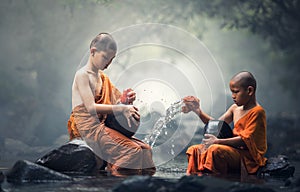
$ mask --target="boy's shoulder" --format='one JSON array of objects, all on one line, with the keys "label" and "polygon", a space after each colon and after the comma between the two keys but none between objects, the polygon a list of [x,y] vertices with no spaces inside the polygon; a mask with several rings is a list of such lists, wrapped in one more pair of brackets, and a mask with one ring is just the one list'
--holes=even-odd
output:
[{"label": "boy's shoulder", "polygon": [[244,117],[253,118],[266,119],[266,116],[264,108],[262,106],[258,105],[255,106],[250,109],[246,110],[243,110],[243,106],[238,106],[234,104],[231,107],[232,112],[233,116],[234,122],[236,122],[242,118]]},{"label": "boy's shoulder", "polygon": [[254,108],[259,111],[264,111],[264,108],[260,105],[258,105]]},{"label": "boy's shoulder", "polygon": [[250,116],[253,117],[253,116],[260,117],[265,117],[265,112],[264,108],[260,105],[257,105],[253,107],[252,108],[245,111],[242,108],[242,107],[237,106],[235,114],[241,115],[242,116],[246,116],[246,115],[250,117]]},{"label": "boy's shoulder", "polygon": [[239,109],[239,108],[236,104],[232,104],[228,109],[228,111],[232,112],[232,113]]},{"label": "boy's shoulder", "polygon": [[76,71],[75,75],[75,79],[76,78],[88,77],[88,71],[83,67],[81,68],[80,69]]},{"label": "boy's shoulder", "polygon": [[256,113],[256,114],[265,116],[265,109],[260,105],[258,105],[253,108],[254,113]]},{"label": "boy's shoulder", "polygon": [[[235,104],[232,104],[228,110],[230,110],[234,112],[237,111],[243,111],[243,106],[239,106]],[[246,110],[249,111],[256,111],[260,112],[261,111],[265,111],[263,107],[261,105],[257,104],[256,106],[252,107],[253,108]]]}]

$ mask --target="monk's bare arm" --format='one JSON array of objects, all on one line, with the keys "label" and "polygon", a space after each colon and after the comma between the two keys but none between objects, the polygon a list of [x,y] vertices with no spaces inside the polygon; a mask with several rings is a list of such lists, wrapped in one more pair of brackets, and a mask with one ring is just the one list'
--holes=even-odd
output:
[{"label": "monk's bare arm", "polygon": [[233,112],[236,107],[237,107],[234,103],[233,105],[231,105],[229,109],[219,118],[219,120],[223,120],[224,121],[228,124],[230,124],[233,120]]},{"label": "monk's bare arm", "polygon": [[78,91],[83,102],[83,103],[90,114],[94,114],[94,115],[98,113],[103,114],[110,114],[114,112],[121,112],[123,111],[122,107],[124,106],[117,106],[105,104],[99,104],[95,103],[94,94],[93,96],[92,90],[90,87],[88,74],[87,74],[82,71],[78,71],[80,72],[76,73],[75,79]]},{"label": "monk's bare arm", "polygon": [[205,125],[206,124],[210,121],[208,120],[212,120],[215,119],[204,112],[199,108],[195,110],[194,111]]},{"label": "monk's bare arm", "polygon": [[216,144],[226,145],[231,146],[237,148],[246,148],[246,145],[240,136],[235,136],[235,137],[223,139],[217,139],[215,143]]},{"label": "monk's bare arm", "polygon": [[209,120],[213,120],[214,118],[210,116],[201,110],[200,105],[200,99],[194,96],[187,96],[182,99],[185,106],[182,107],[182,112],[185,113],[190,113],[188,112],[192,111],[201,119],[203,123],[207,124]]},{"label": "monk's bare arm", "polygon": [[[230,124],[233,120],[233,113],[234,109],[238,106],[236,104],[232,104],[234,105],[231,105],[229,109],[219,118],[219,120],[223,120],[224,121],[228,124]],[[204,112],[199,108],[193,111],[200,117],[200,118],[205,124],[208,123],[209,120],[211,120],[215,119]]]},{"label": "monk's bare arm", "polygon": [[231,138],[220,139],[215,136],[211,134],[205,134],[204,137],[204,139],[202,140],[205,145],[210,145],[215,144],[226,145],[237,148],[246,148],[246,145],[240,136],[236,136]]},{"label": "monk's bare arm", "polygon": [[[223,139],[217,139],[216,144],[221,144],[230,146],[238,148],[241,147],[246,147],[245,143],[244,142],[240,136],[237,136],[235,137]],[[223,120],[227,123],[229,124],[233,121],[234,111],[237,107],[237,105],[236,104],[232,104],[229,109],[219,118],[219,120]]]}]

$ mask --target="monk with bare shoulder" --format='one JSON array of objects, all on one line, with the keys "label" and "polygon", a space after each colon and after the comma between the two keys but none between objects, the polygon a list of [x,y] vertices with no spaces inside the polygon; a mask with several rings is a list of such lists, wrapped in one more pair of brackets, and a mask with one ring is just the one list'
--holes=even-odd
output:
[{"label": "monk with bare shoulder", "polygon": [[[229,84],[234,103],[218,120],[224,120],[227,124],[234,123],[233,134],[234,136],[230,138],[217,138],[216,136],[209,134],[204,134],[203,144],[200,144],[189,147],[187,151],[188,163],[187,174],[195,174],[203,172],[210,172],[218,174],[224,174],[232,172],[240,172],[242,166],[245,167],[247,173],[252,174],[256,173],[259,167],[264,166],[266,162],[265,154],[267,149],[266,128],[266,117],[264,109],[257,103],[255,94],[256,92],[256,80],[250,72],[244,71],[232,77]],[[205,124],[214,119],[200,109],[200,100],[194,97],[193,103],[187,97],[183,99],[185,105],[182,111],[186,113],[192,111],[196,113]],[[207,150],[202,150],[205,145],[209,146]]]},{"label": "monk with bare shoulder", "polygon": [[[129,129],[139,124],[140,116],[137,108],[132,105],[136,97],[135,91],[128,89],[122,95],[118,89],[114,86],[107,75],[103,72],[112,62],[116,54],[117,46],[115,41],[109,33],[101,33],[92,40],[90,47],[90,53],[89,58],[85,66],[78,70],[75,75],[72,88],[72,113],[68,122],[68,129],[70,136],[70,140],[75,139],[84,139],[102,161],[107,163],[106,170],[113,175],[118,176],[129,174],[149,174],[151,175],[155,173],[155,167],[152,158],[152,154],[151,147],[131,135],[126,135],[115,127],[114,124],[109,124],[108,117],[112,115],[119,116],[126,120],[125,124]],[[127,99],[120,99],[125,97]]]}]

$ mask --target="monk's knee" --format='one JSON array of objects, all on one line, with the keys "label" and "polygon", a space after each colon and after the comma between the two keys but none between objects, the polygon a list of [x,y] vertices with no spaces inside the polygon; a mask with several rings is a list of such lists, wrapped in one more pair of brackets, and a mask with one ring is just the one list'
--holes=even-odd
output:
[{"label": "monk's knee", "polygon": [[225,151],[223,147],[221,146],[223,145],[214,144],[212,145],[208,148],[208,153],[210,153],[214,156],[212,157],[219,158],[217,157],[221,158],[224,158]]},{"label": "monk's knee", "polygon": [[186,154],[190,155],[193,154],[193,151],[198,149],[198,145],[193,145],[189,147],[188,148],[186,152]]}]

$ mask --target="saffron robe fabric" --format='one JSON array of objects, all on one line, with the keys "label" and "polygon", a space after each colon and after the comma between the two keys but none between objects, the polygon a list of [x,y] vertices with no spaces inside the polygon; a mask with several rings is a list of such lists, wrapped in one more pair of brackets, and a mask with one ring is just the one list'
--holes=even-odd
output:
[{"label": "saffron robe fabric", "polygon": [[209,146],[207,150],[204,150],[204,145],[200,144],[189,147],[186,153],[188,157],[188,161],[187,174],[196,174],[206,169],[214,173],[221,174],[225,174],[231,172],[241,171],[241,167],[245,167],[246,171],[250,174],[254,174],[258,169],[260,167],[265,165],[267,159],[264,156],[267,150],[266,125],[266,117],[264,109],[260,106],[256,106],[238,120],[234,125],[233,132],[234,136],[240,136],[246,145],[247,147],[246,149],[236,148],[225,145],[214,144]]},{"label": "saffron robe fabric", "polygon": [[[114,130],[106,126],[105,123],[106,115],[101,114],[95,115],[91,115],[83,104],[82,104],[75,107],[72,112],[68,124],[68,130],[71,140],[75,138],[80,138],[84,139],[97,155],[99,157],[108,163],[107,170],[116,176],[122,176],[128,174],[149,174],[151,175],[155,173],[155,166],[152,159],[152,151],[150,146],[133,137],[129,138]],[[94,90],[101,90],[97,93],[95,93],[95,102],[99,104],[118,104],[121,94],[114,86],[109,79],[103,72],[99,71],[100,75],[99,76],[98,81],[102,81],[102,88]]]}]

